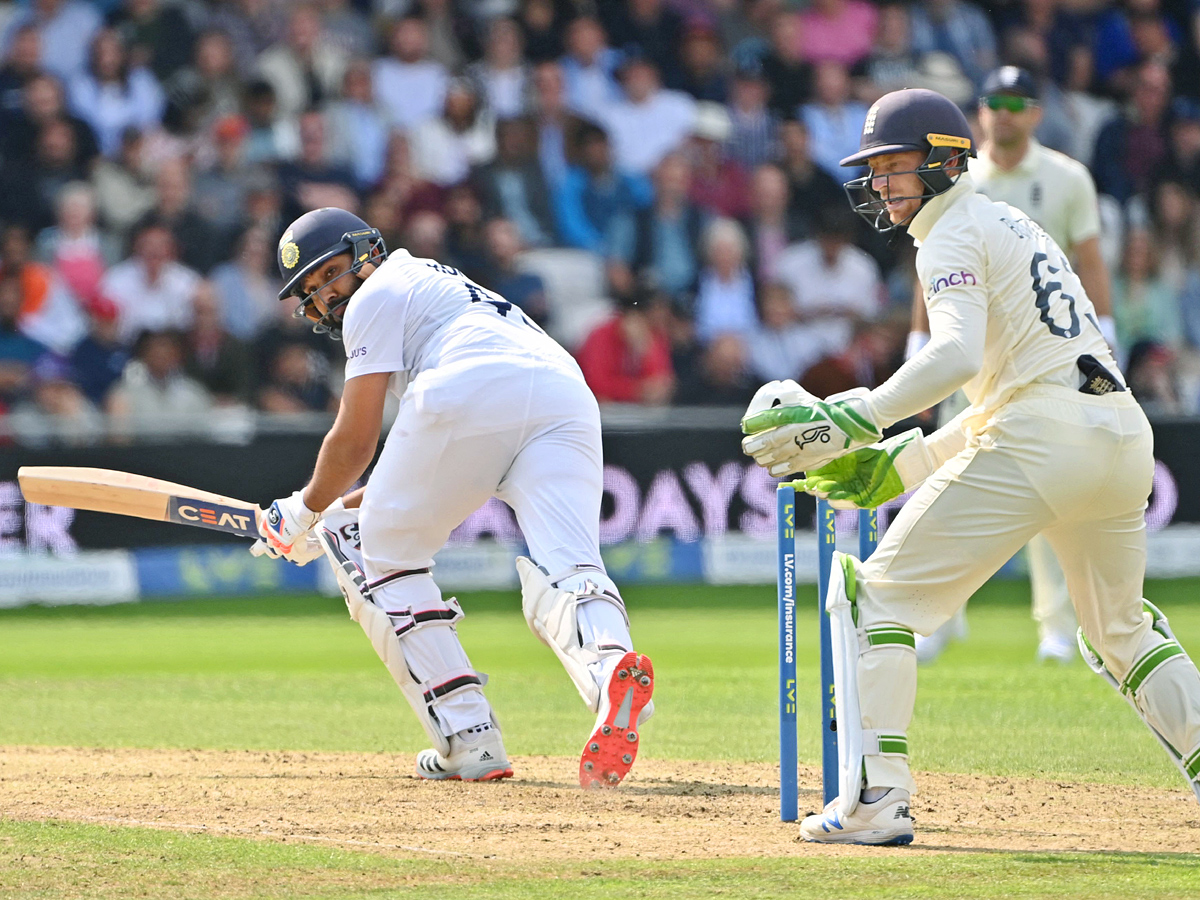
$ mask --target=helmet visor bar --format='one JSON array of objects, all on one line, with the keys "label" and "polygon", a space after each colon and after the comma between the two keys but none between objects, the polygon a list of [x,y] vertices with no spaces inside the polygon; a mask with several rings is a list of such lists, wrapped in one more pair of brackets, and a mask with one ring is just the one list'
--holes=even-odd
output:
[{"label": "helmet visor bar", "polygon": [[[909,224],[927,200],[949,189],[966,168],[969,149],[934,147],[921,165],[914,169],[876,175],[869,173],[845,183],[844,187],[852,209],[866,220],[873,229],[881,233],[887,233]],[[901,194],[892,190],[892,177],[916,174],[923,188],[920,194]],[[911,214],[898,222],[892,222],[888,209],[888,202],[917,200],[922,202]],[[874,186],[880,181],[887,186],[887,201]],[[947,169],[958,169],[952,177]]]},{"label": "helmet visor bar", "polygon": [[[299,297],[300,301],[293,311],[293,317],[312,320],[314,333],[328,333],[332,339],[340,340],[342,315],[352,293],[327,306],[325,313],[319,314],[314,302],[320,292],[346,275],[356,275],[367,262],[382,262],[388,254],[383,239],[377,229],[366,233],[356,232],[353,237],[348,233],[342,237],[346,246],[337,249],[319,259],[294,281],[293,296]],[[341,253],[351,253],[352,259],[350,267],[307,293],[303,292],[302,282],[323,264]]]}]

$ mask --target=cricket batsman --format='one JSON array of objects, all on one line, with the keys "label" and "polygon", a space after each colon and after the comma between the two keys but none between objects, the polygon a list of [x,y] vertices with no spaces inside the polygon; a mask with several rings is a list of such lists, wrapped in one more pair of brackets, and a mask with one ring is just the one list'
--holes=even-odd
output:
[{"label": "cricket batsman", "polygon": [[[907,732],[914,704],[917,668],[913,634],[928,635],[946,620],[1031,537],[1043,533],[1061,562],[1080,626],[1078,640],[1089,665],[1124,694],[1173,759],[1200,800],[1200,673],[1172,634],[1164,614],[1142,597],[1145,562],[1144,512],[1153,475],[1152,431],[1116,366],[1086,293],[1059,246],[1021,211],[977,193],[966,163],[974,150],[967,122],[957,106],[933,90],[907,89],[886,94],[868,111],[859,152],[841,161],[844,166],[869,165],[869,174],[846,184],[854,208],[882,233],[905,227],[918,245],[916,262],[930,325],[930,341],[882,385],[818,399],[792,382],[771,382],[760,389],[743,418],[744,450],[775,476],[804,471],[804,489],[839,506],[869,508],[916,489],[867,561],[837,553],[826,602],[831,619],[838,726],[840,796],[801,823],[801,837],[816,842],[898,844],[913,840]],[[881,442],[882,429],[941,401],[961,386],[971,405],[927,439],[916,429]]]},{"label": "cricket batsman", "polygon": [[[456,633],[463,611],[454,598],[444,598],[432,575],[433,558],[456,526],[494,495],[513,508],[531,555],[517,559],[524,615],[533,633],[553,650],[597,720],[579,761],[581,786],[616,786],[628,773],[638,752],[639,724],[651,715],[654,675],[650,659],[634,651],[621,593],[606,573],[599,549],[602,461],[598,406],[573,358],[514,305],[448,266],[398,250],[389,254],[379,231],[347,211],[327,207],[307,213],[291,224],[279,242],[277,260],[285,284],[279,299],[297,298],[296,312],[346,347],[345,385],[335,422],[324,440],[309,484],[270,505],[260,521],[261,549],[302,565],[325,553],[332,565],[352,617],[361,625],[433,743],[416,758],[420,778],[486,781],[513,775],[499,725],[483,692],[485,678],[472,667]],[[399,396],[399,412],[366,486],[347,495],[376,455],[387,392]]]}]

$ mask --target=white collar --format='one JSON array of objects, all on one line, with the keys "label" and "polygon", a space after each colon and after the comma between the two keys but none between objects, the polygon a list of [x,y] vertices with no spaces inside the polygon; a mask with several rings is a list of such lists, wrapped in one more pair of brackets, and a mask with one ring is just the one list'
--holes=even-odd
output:
[{"label": "white collar", "polygon": [[918,244],[925,240],[935,224],[948,209],[963,198],[976,192],[976,187],[970,174],[964,171],[950,189],[926,202],[910,222],[907,229],[909,233]]}]

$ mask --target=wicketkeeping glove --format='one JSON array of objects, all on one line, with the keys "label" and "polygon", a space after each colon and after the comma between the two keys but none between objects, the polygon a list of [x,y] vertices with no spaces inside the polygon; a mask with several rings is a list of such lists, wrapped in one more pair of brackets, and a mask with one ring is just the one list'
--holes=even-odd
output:
[{"label": "wicketkeeping glove", "polygon": [[[820,400],[793,382],[772,382],[759,390],[742,420],[742,430],[747,435],[742,442],[744,452],[775,476],[816,469],[852,449],[878,441],[881,437],[881,430],[872,419],[865,400],[866,389],[859,388]],[[765,403],[774,393],[774,403]]]},{"label": "wicketkeeping glove", "polygon": [[931,474],[934,468],[933,461],[926,447],[922,432],[916,428],[880,443],[856,449],[809,473],[801,485],[806,492],[827,500],[836,508],[874,508],[915,488]]}]

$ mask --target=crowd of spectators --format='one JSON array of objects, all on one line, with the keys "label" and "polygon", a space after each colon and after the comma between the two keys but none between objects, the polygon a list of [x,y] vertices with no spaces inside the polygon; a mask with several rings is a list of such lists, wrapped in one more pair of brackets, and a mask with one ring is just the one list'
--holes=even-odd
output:
[{"label": "crowd of spectators", "polygon": [[1136,392],[1168,412],[1195,412],[1200,396],[1194,353],[1200,339],[1200,8],[1198,0],[882,0],[49,0],[0,0],[0,428],[22,440],[117,438],[148,429],[197,428],[234,412],[326,412],[336,406],[341,346],[309,331],[276,297],[275,243],[291,218],[324,205],[354,210],[383,232],[388,245],[450,264],[526,309],[573,351],[603,402],[743,404],[764,379],[795,377],[819,394],[883,380],[901,361],[913,278],[911,240],[882,240],[848,209],[838,160],[856,149],[868,106],[884,92],[903,86],[935,87],[973,113],[983,76],[1000,63],[1021,65],[1038,78],[1045,114],[1038,139],[1088,164],[1100,192],[1121,352]]}]

